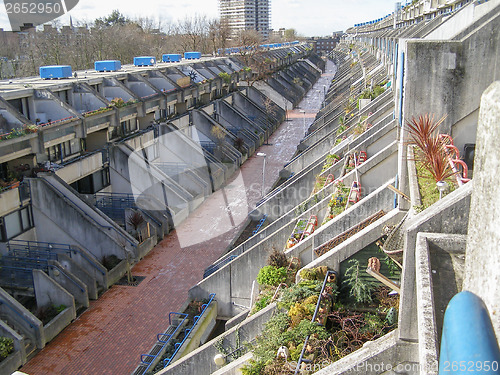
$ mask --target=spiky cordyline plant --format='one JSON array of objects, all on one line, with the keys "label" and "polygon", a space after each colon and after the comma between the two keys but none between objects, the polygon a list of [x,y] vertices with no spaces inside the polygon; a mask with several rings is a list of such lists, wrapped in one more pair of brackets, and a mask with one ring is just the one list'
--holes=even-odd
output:
[{"label": "spiky cordyline plant", "polygon": [[448,157],[445,146],[437,131],[440,124],[446,119],[446,115],[436,122],[433,115],[425,114],[406,122],[409,132],[410,140],[410,144],[415,144],[419,149],[418,155],[424,166],[432,175],[436,182],[445,180],[453,175],[454,173],[448,161]]},{"label": "spiky cordyline plant", "polygon": [[446,118],[447,116],[445,115],[439,120],[436,122],[434,121],[435,115],[426,114],[424,115],[420,115],[418,118],[412,117],[410,121],[406,120],[407,127],[409,131],[410,143],[416,145],[424,152],[430,140],[434,135],[434,134],[437,129]]},{"label": "spiky cordyline plant", "polygon": [[427,141],[427,145],[426,150],[422,152],[423,156],[422,161],[425,167],[432,175],[436,182],[443,181],[455,174],[451,167],[449,163],[448,156],[446,150],[445,145],[439,135],[435,135],[430,137]]}]

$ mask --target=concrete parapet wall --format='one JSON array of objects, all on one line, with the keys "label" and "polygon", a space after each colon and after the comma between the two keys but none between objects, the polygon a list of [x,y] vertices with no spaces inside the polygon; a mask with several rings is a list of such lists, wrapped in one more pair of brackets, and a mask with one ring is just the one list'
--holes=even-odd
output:
[{"label": "concrete parapet wall", "polygon": [[117,282],[124,276],[127,271],[127,259],[123,259],[112,269],[108,272],[108,279],[107,277],[108,284],[108,288],[115,284]]},{"label": "concrete parapet wall", "polygon": [[440,200],[425,210],[413,217],[408,219],[405,225],[405,244],[403,258],[403,266],[404,272],[402,273],[401,284],[400,310],[398,326],[400,338],[404,340],[414,341],[418,340],[418,334],[416,297],[415,252],[417,234],[420,232],[427,232],[457,234],[467,234],[467,224],[469,220],[469,209],[472,190],[472,182],[467,184],[444,197]]},{"label": "concrete parapet wall", "polygon": [[30,338],[37,348],[42,349],[46,343],[42,322],[3,289],[0,287],[0,314],[5,322],[11,327],[25,336]]},{"label": "concrete parapet wall", "polygon": [[[242,344],[252,340],[263,331],[264,325],[269,319],[275,311],[276,305],[273,303],[245,320],[238,325],[225,332],[220,336],[208,342],[173,364],[156,374],[159,375],[203,375],[215,372],[219,369],[215,364],[213,360],[214,356],[219,353],[214,344],[220,340],[226,350],[236,349],[236,344],[238,340]],[[236,338],[239,334],[239,339]]]},{"label": "concrete parapet wall", "polygon": [[476,294],[483,299],[491,315],[491,319],[497,338],[500,338],[500,302],[498,297],[500,293],[500,260],[498,256],[500,237],[499,229],[500,225],[499,206],[500,187],[499,162],[498,155],[500,155],[499,143],[500,103],[500,80],[490,86],[482,96],[477,137],[476,155],[474,162],[474,189],[472,196],[470,218],[468,225],[469,240],[467,244],[466,263],[464,290],[468,290]]},{"label": "concrete parapet wall", "polygon": [[[0,336],[11,338],[13,341],[13,348],[14,352],[19,352],[21,364],[23,364],[27,361],[25,345],[25,340],[23,336],[10,326],[2,320],[0,318]],[[2,368],[0,367],[0,373],[2,373]],[[1,366],[3,362],[4,361],[0,362],[0,366]],[[4,372],[8,374],[10,372],[6,371]],[[15,371],[20,365],[14,369]]]},{"label": "concrete parapet wall", "polygon": [[61,312],[46,325],[43,327],[46,340],[48,343],[76,318],[75,300],[71,294],[66,291],[63,287],[41,270],[33,270],[33,275],[35,287],[35,294],[37,301],[37,307],[42,307],[54,305],[58,306],[63,305],[67,307]]},{"label": "concrete parapet wall", "polygon": [[500,25],[500,13],[482,25],[476,25],[475,29],[461,40],[443,40],[439,41],[423,40],[410,40],[406,41],[405,96],[413,99],[404,101],[404,114],[405,118],[416,116],[426,113],[434,113],[439,117],[447,113],[447,118],[441,127],[441,131],[451,134],[451,126],[468,115],[479,107],[480,98],[484,90],[494,81],[500,79],[500,36],[498,32]]},{"label": "concrete parapet wall", "polygon": [[415,253],[416,263],[416,296],[417,302],[419,362],[422,366],[422,373],[429,374],[438,374],[438,366],[440,342],[445,308],[452,297],[462,290],[465,250],[467,235],[451,235],[420,232],[417,236]]},{"label": "concrete parapet wall", "polygon": [[87,286],[73,274],[68,270],[64,269],[64,268],[59,262],[55,261],[49,261],[49,275],[60,285],[73,296],[75,301],[79,303],[85,307],[90,307],[89,298],[87,288]]},{"label": "concrete parapet wall", "polygon": [[0,362],[0,372],[3,374],[11,374],[15,372],[20,366],[24,364],[21,352],[16,350],[5,358],[5,359]]},{"label": "concrete parapet wall", "polygon": [[174,358],[173,361],[177,361],[184,357],[189,356],[189,354],[200,346],[200,343],[204,344],[209,334],[210,334],[216,323],[217,313],[217,302],[213,300],[213,302],[198,321],[196,326],[189,334],[188,338],[183,345]]},{"label": "concrete parapet wall", "polygon": [[[227,255],[239,255],[238,257],[203,280],[190,290],[190,298],[202,298],[210,293],[216,292],[219,303],[219,314],[223,316],[232,316],[236,315],[232,302],[247,306],[250,302],[250,292],[259,270],[264,266],[270,253],[275,249],[280,250],[285,248],[285,244],[299,218],[309,219],[310,215],[317,215],[320,221],[325,216],[333,185],[330,185],[318,194],[318,203],[311,196],[308,200],[308,209],[297,216],[296,212],[299,208],[295,207],[283,215],[279,220],[279,226],[272,223],[270,227],[264,229],[266,237],[256,236],[251,241],[254,245],[248,248],[242,254],[242,244]],[[338,218],[327,223],[324,228],[341,228],[340,233],[381,209],[388,211],[394,207],[394,193],[381,186],[388,182],[393,183],[393,177],[396,173],[395,157],[397,146],[395,142],[376,155],[369,159],[358,168],[364,193],[369,194],[367,199],[351,207]],[[312,250],[324,242],[317,243],[315,238],[319,238],[323,229],[319,228],[317,232],[289,250],[288,256],[301,256],[303,262],[308,262],[312,260]],[[343,177],[344,184],[348,187],[355,178],[356,170]],[[368,177],[367,182],[363,182],[365,173]],[[382,183],[378,180],[388,176]],[[372,186],[368,183],[377,183]],[[338,224],[345,221],[344,225]]]},{"label": "concrete parapet wall", "polygon": [[283,96],[277,91],[267,83],[262,81],[257,81],[253,87],[262,93],[269,98],[275,103],[283,110],[289,110],[293,109],[294,105],[292,102]]},{"label": "concrete parapet wall", "polygon": [[152,235],[152,236],[148,238],[142,242],[137,246],[137,251],[138,259],[141,259],[149,253],[155,246],[158,242],[158,240],[157,235]]},{"label": "concrete parapet wall", "polygon": [[[30,183],[31,187],[34,222],[37,229],[37,237],[39,241],[58,243],[65,243],[78,246],[88,250],[96,259],[100,259],[104,256],[113,254],[120,258],[124,257],[124,249],[113,236],[117,232],[109,229],[116,228],[113,224],[106,221],[94,210],[82,202],[74,202],[65,197],[62,193],[55,190],[47,183],[40,179],[32,179]],[[93,220],[94,217],[102,219],[99,221]],[[73,196],[75,200],[80,198]]]},{"label": "concrete parapet wall", "polygon": [[90,299],[96,300],[98,297],[97,281],[88,271],[86,268],[83,268],[73,261],[73,259],[63,254],[58,254],[58,260],[64,269],[67,269],[86,285],[88,293]]}]

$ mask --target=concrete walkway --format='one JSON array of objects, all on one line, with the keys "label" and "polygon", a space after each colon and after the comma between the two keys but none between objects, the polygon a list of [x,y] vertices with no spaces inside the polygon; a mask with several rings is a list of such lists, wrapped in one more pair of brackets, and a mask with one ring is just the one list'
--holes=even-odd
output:
[{"label": "concrete walkway", "polygon": [[[196,284],[202,277],[204,269],[222,255],[229,244],[242,228],[247,214],[254,208],[257,201],[261,198],[263,159],[255,154],[242,167],[225,187],[212,195],[177,228],[162,241],[142,260],[132,270],[133,276],[145,276],[144,280],[137,286],[113,286],[96,301],[92,301],[89,308],[20,370],[31,375],[55,375],[59,374],[86,375],[129,375],[138,364],[142,353],[147,353],[155,341],[156,334],[164,331],[168,325],[168,314],[172,311],[178,311],[186,300],[189,288]],[[332,78],[334,66],[328,61],[326,72],[320,79],[298,107],[306,111],[305,117],[298,109],[288,112],[289,121],[284,122],[270,138],[268,144],[261,147],[258,151],[266,154],[265,181],[265,191],[269,190],[283,166],[293,155],[304,133],[304,121],[309,127],[323,99],[325,84],[327,89]]]}]

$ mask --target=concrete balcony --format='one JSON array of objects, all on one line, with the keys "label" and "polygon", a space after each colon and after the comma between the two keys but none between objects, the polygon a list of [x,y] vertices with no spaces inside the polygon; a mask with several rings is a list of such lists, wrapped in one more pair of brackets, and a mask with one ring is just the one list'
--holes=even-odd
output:
[{"label": "concrete balcony", "polygon": [[81,157],[71,160],[63,164],[63,167],[55,172],[57,176],[58,176],[68,184],[70,184],[103,168],[103,157],[101,152],[96,152],[89,155],[85,155]]},{"label": "concrete balcony", "polygon": [[19,208],[22,202],[21,201],[19,191],[19,183],[16,183],[0,191],[0,216],[4,216],[6,214]]},{"label": "concrete balcony", "polygon": [[141,108],[141,102],[131,101],[126,103],[127,104],[121,107],[118,107],[118,117],[120,122],[121,122],[137,117]]},{"label": "concrete balcony", "polygon": [[86,130],[87,134],[95,132],[104,129],[108,128],[110,126],[115,126],[117,110],[112,107],[106,107],[95,110],[87,112],[83,114],[84,118],[84,123]]},{"label": "concrete balcony", "polygon": [[36,133],[22,135],[14,138],[0,140],[0,163],[19,158],[27,155],[36,153],[38,150],[38,134]]},{"label": "concrete balcony", "polygon": [[39,132],[41,132],[41,139],[43,143],[43,148],[47,148],[78,137],[78,136],[81,131],[81,127],[82,121],[80,118],[72,116],[73,117],[64,118],[45,124],[40,127]]}]

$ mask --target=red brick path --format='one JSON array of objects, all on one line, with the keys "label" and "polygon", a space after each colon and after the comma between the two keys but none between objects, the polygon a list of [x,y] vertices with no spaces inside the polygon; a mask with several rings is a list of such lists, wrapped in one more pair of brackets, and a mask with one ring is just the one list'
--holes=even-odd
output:
[{"label": "red brick path", "polygon": [[[115,285],[96,301],[92,301],[89,308],[20,370],[31,375],[129,375],[139,363],[140,354],[147,353],[154,343],[156,334],[164,331],[168,325],[168,314],[172,311],[178,311],[187,298],[187,291],[202,278],[203,270],[219,258],[243,224],[242,220],[260,198],[263,158],[254,155],[242,167],[226,188],[215,192],[173,232],[164,239],[142,260],[132,270],[133,275],[147,277],[136,287]],[[266,189],[270,188],[283,165],[292,157],[303,134],[303,114],[295,110],[288,112],[290,121],[285,122],[269,139],[269,145],[260,146],[259,152],[266,153]],[[237,201],[246,195],[248,205],[242,205]],[[314,111],[307,111],[306,118],[314,117]]]}]

